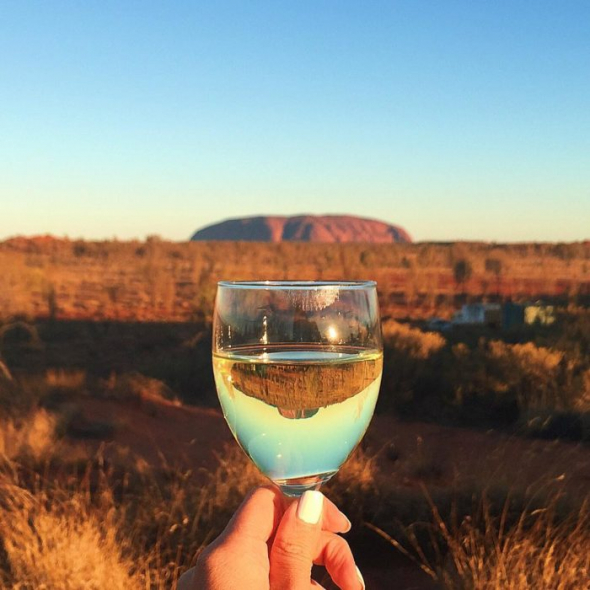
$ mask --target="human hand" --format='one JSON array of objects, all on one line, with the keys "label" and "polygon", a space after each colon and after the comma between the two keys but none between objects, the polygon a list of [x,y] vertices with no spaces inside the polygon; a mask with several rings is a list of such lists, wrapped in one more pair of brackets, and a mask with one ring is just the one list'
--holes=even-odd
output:
[{"label": "human hand", "polygon": [[365,586],[347,542],[337,534],[350,531],[350,523],[334,504],[319,492],[307,492],[298,500],[287,506],[284,498],[277,488],[262,487],[254,490],[243,502],[222,534],[200,554],[196,566],[183,575],[179,581],[178,590],[316,590],[322,587],[311,579],[312,564],[324,565],[335,583],[343,590],[364,590]]}]

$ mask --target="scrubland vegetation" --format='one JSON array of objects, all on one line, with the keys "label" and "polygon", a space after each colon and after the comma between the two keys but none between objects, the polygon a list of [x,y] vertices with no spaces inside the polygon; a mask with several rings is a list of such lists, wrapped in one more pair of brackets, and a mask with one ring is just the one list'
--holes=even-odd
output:
[{"label": "scrubland vegetation", "polygon": [[496,427],[515,427],[538,436],[590,440],[590,310],[583,308],[568,308],[560,312],[558,322],[551,326],[525,326],[505,332],[474,327],[457,327],[448,335],[426,332],[406,324],[387,321],[384,325],[384,337],[386,342],[385,385],[380,400],[381,410],[392,409],[403,415],[446,419],[456,423]]},{"label": "scrubland vegetation", "polygon": [[217,280],[292,279],[372,279],[378,282],[382,315],[400,318],[408,317],[449,316],[459,304],[473,297],[496,301],[548,298],[562,304],[588,304],[590,296],[590,243],[560,244],[517,244],[511,245],[478,243],[418,244],[349,244],[207,242],[171,243],[153,237],[144,242],[91,242],[35,238],[17,238],[0,243],[0,273],[4,287],[0,294],[1,313],[65,319],[91,319],[171,321],[203,320],[210,317]]},{"label": "scrubland vegetation", "polygon": [[[254,243],[250,256],[272,279],[306,272],[306,278],[337,276],[349,262],[353,278],[370,278],[380,272],[385,281],[385,370],[378,408],[380,435],[370,435],[326,490],[354,521],[350,541],[361,562],[378,552],[385,567],[404,553],[424,575],[413,587],[476,590],[581,589],[590,578],[590,479],[570,477],[569,453],[590,454],[590,310],[583,305],[590,263],[588,245],[531,245],[519,246],[453,245],[316,249],[303,245],[279,245],[273,250]],[[150,458],[125,437],[129,424],[124,420],[162,420],[169,410],[217,406],[210,365],[209,315],[213,281],[240,259],[236,245],[174,245],[153,240],[135,244],[60,242],[37,246],[27,243],[0,249],[0,265],[17,260],[4,274],[2,297],[10,301],[0,324],[0,587],[23,589],[172,589],[180,574],[193,564],[199,550],[218,534],[248,489],[263,480],[235,445],[216,448],[216,460],[202,469],[163,455]],[[484,278],[488,296],[503,298],[524,282],[518,271],[534,276],[542,259],[542,286],[560,305],[555,324],[523,326],[507,330],[461,325],[446,333],[427,332],[422,321],[426,309],[444,311],[481,292]],[[441,459],[441,450],[424,438],[428,428],[447,428],[438,442],[464,431],[472,441],[488,437],[505,446],[491,476],[457,477],[462,465]],[[530,452],[539,454],[546,470],[513,478],[515,471],[526,472]],[[412,450],[394,441],[397,429],[405,425],[415,434]],[[87,411],[97,400],[121,409],[108,416]],[[93,261],[82,281],[79,267],[65,270],[63,260]],[[569,276],[564,292],[551,268]],[[287,266],[285,251],[291,260],[305,260],[309,268]],[[138,317],[132,316],[127,302],[138,296]],[[193,277],[181,285],[182,272]]]}]

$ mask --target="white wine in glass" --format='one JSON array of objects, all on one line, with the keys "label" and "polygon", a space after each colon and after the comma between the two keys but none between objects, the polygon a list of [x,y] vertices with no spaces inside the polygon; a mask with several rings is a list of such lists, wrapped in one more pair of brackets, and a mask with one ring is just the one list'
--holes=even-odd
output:
[{"label": "white wine in glass", "polygon": [[213,365],[218,395],[225,418],[236,440],[260,470],[290,496],[298,496],[308,489],[316,489],[335,474],[360,441],[368,426],[376,404],[382,373],[382,347],[376,288],[375,282],[221,282],[218,287],[213,324]]}]

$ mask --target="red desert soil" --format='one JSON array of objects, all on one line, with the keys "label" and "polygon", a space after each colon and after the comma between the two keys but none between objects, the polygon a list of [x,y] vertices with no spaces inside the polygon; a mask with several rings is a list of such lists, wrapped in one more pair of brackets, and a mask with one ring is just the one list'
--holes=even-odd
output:
[{"label": "red desert soil", "polygon": [[[570,490],[586,494],[590,484],[590,449],[582,444],[559,441],[547,441],[520,437],[492,430],[486,431],[464,428],[456,428],[421,422],[404,422],[390,416],[375,416],[362,444],[369,454],[377,454],[379,469],[378,484],[384,488],[418,488],[424,480],[430,485],[443,487],[474,484],[493,486],[503,485],[514,488],[547,481],[550,477],[564,482]],[[90,423],[104,423],[116,425],[112,439],[113,446],[125,447],[150,464],[157,465],[164,461],[169,465],[193,469],[196,474],[202,469],[211,469],[218,463],[214,453],[220,452],[226,443],[235,444],[220,411],[151,400],[136,404],[111,400],[86,398],[81,402],[84,417]],[[100,442],[86,441],[79,443],[97,448]]]},{"label": "red desert soil", "polygon": [[[112,447],[126,448],[149,464],[156,466],[168,465],[185,469],[190,467],[196,475],[214,468],[218,464],[215,454],[221,451],[225,443],[231,442],[233,438],[219,410],[177,405],[166,401],[143,401],[139,403],[122,402],[115,400],[87,398],[81,401],[83,421],[89,424],[103,423],[115,426],[113,436],[109,438],[106,453]],[[89,440],[76,443],[93,450],[98,448],[100,441]]]},{"label": "red desert soil", "polygon": [[[575,443],[527,439],[498,432],[459,428],[416,422],[404,422],[388,416],[376,416],[363,442],[366,451],[378,454],[379,475],[376,482],[383,491],[405,488],[418,494],[421,483],[426,483],[430,490],[443,489],[453,486],[500,486],[516,489],[553,479],[562,482],[575,494],[587,494],[590,484],[590,449]],[[226,443],[235,444],[219,410],[176,405],[169,402],[145,400],[141,404],[92,398],[81,401],[84,419],[91,423],[117,424],[109,448],[124,447],[153,465],[167,464],[176,467],[189,468],[199,477],[216,466],[216,455]],[[391,588],[393,571],[397,590],[431,590],[434,585],[421,571],[376,537],[369,552],[359,560],[369,588],[387,590]],[[97,449],[100,442],[88,440],[77,443],[91,449]]]}]

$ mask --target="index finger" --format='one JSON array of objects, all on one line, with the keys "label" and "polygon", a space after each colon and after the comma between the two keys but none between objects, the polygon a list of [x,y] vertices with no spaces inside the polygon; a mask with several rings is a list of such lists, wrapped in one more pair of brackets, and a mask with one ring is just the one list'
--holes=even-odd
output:
[{"label": "index finger", "polygon": [[334,533],[347,533],[351,528],[351,524],[349,520],[332,501],[325,497],[324,503],[322,529]]}]

